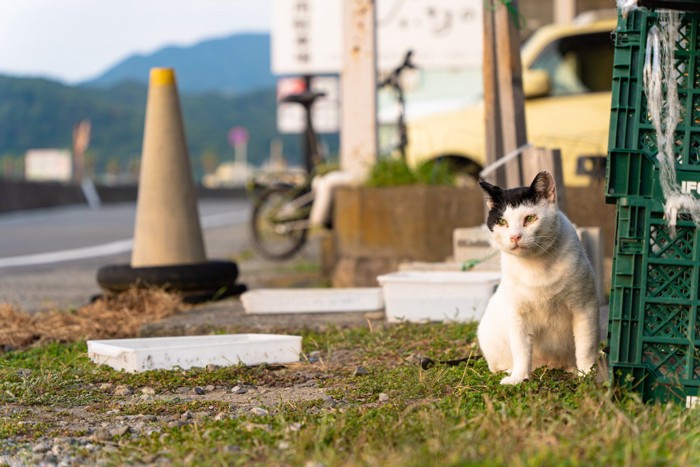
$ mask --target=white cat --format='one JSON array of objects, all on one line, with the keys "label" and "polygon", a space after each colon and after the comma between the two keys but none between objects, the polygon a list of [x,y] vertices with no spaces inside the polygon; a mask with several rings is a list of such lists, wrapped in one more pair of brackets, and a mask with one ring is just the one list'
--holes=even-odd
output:
[{"label": "white cat", "polygon": [[492,372],[506,371],[510,374],[501,380],[501,384],[518,384],[529,377],[532,369],[544,366],[588,373],[596,362],[599,339],[599,308],[593,271],[571,223],[562,212],[557,209],[555,182],[548,172],[540,172],[529,187],[503,189],[481,180],[480,184],[487,195],[488,216],[487,223],[493,240],[501,251],[501,283],[489,303],[478,328],[478,338],[482,353]]}]

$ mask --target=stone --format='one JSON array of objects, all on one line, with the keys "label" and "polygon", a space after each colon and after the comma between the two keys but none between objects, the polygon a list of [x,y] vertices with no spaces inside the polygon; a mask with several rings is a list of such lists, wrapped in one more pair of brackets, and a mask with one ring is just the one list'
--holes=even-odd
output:
[{"label": "stone", "polygon": [[316,363],[320,361],[321,357],[321,352],[319,351],[313,351],[308,354],[308,357],[309,363]]},{"label": "stone", "polygon": [[123,436],[129,433],[131,433],[131,429],[129,425],[125,425],[117,427],[116,427],[109,430],[111,437],[118,437]]},{"label": "stone", "polygon": [[96,441],[106,441],[111,439],[111,435],[108,429],[104,428],[99,428],[94,431],[92,435],[92,439]]},{"label": "stone", "polygon": [[197,395],[203,395],[205,394],[205,390],[203,388],[199,387],[194,387],[193,392]]},{"label": "stone", "polygon": [[325,407],[334,408],[338,406],[339,402],[332,397],[327,395],[324,399],[324,405]]},{"label": "stone", "polygon": [[115,396],[128,396],[133,394],[133,390],[130,386],[126,385],[120,385],[115,388],[114,393]]},{"label": "stone", "polygon": [[368,370],[365,368],[361,366],[359,366],[355,369],[354,374],[354,376],[363,376],[368,375],[370,374]]},{"label": "stone", "polygon": [[32,447],[32,452],[35,453],[45,453],[51,450],[52,446],[50,442],[46,441],[41,441],[43,442],[38,443],[33,446]]},{"label": "stone", "polygon": [[381,402],[385,402],[389,401],[389,396],[385,393],[380,393],[378,397],[378,401]]},{"label": "stone", "polygon": [[211,417],[211,413],[206,411],[201,411],[199,412],[195,412],[192,417],[196,420],[203,420],[207,418]]},{"label": "stone", "polygon": [[268,410],[258,407],[254,407],[249,411],[252,413],[256,415],[264,416],[269,414]]},{"label": "stone", "polygon": [[317,386],[317,382],[314,380],[309,380],[295,385],[295,387],[302,388],[315,387]]}]

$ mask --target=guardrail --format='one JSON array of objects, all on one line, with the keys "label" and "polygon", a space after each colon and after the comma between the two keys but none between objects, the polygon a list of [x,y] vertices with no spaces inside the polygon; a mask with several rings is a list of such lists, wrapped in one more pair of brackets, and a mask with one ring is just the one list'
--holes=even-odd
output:
[{"label": "guardrail", "polygon": [[[80,185],[57,182],[33,182],[0,178],[0,213],[6,212],[74,205],[87,205],[88,201]],[[134,185],[96,185],[95,187],[101,203],[108,204],[126,202],[135,202],[137,198],[138,186]],[[209,199],[241,198],[246,196],[245,187],[218,188],[214,189],[197,186],[197,193],[200,198]]]}]

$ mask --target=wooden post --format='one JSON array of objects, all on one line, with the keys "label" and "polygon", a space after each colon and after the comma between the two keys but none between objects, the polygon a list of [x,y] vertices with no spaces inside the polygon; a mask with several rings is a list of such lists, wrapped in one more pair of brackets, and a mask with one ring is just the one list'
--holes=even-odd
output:
[{"label": "wooden post", "polygon": [[[486,157],[487,165],[522,146],[527,142],[522,81],[522,70],[520,58],[520,43],[516,20],[509,9],[498,0],[491,0],[484,7],[484,73],[483,71],[486,139]],[[501,186],[511,188],[525,184],[521,174],[520,157],[505,165],[505,177],[501,169],[497,170],[495,178],[490,179]],[[517,0],[511,0],[510,6],[518,11]]]},{"label": "wooden post", "polygon": [[[494,39],[494,10],[487,5],[484,9],[483,20],[483,87],[484,91],[486,162],[487,166],[493,163],[504,154],[501,133],[500,106],[498,88],[496,81],[496,55]],[[505,186],[505,172],[499,169],[486,176],[488,182],[501,186]]]},{"label": "wooden post", "polygon": [[[494,13],[496,64],[502,127],[503,151],[507,154],[523,145],[527,142],[521,60],[520,55],[520,44],[517,20],[506,6],[500,2],[496,2],[496,8]],[[519,157],[506,165],[506,186],[510,188],[524,185]],[[512,0],[509,5],[518,12],[518,0]]]},{"label": "wooden post", "polygon": [[532,147],[523,152],[522,157],[522,168],[524,185],[530,184],[537,174],[542,171],[547,171],[553,176],[557,191],[557,203],[561,211],[566,212],[566,204],[561,157],[561,153],[559,149],[540,148]]},{"label": "wooden post", "polygon": [[363,177],[376,161],[377,155],[376,55],[376,41],[375,0],[344,0],[342,4],[342,29],[341,112],[340,154],[341,169]]},{"label": "wooden post", "polygon": [[576,15],[577,11],[577,0],[553,0],[553,9],[554,23],[561,24],[567,24],[572,22]]}]

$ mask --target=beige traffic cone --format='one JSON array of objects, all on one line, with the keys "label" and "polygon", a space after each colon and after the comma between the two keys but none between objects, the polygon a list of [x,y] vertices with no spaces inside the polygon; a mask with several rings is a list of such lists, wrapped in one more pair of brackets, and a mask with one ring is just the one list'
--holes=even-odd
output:
[{"label": "beige traffic cone", "polygon": [[143,267],[202,263],[206,261],[206,256],[198,212],[197,197],[192,175],[179,101],[174,70],[169,68],[153,68],[150,74],[137,202],[137,208],[131,266],[135,268]]}]

